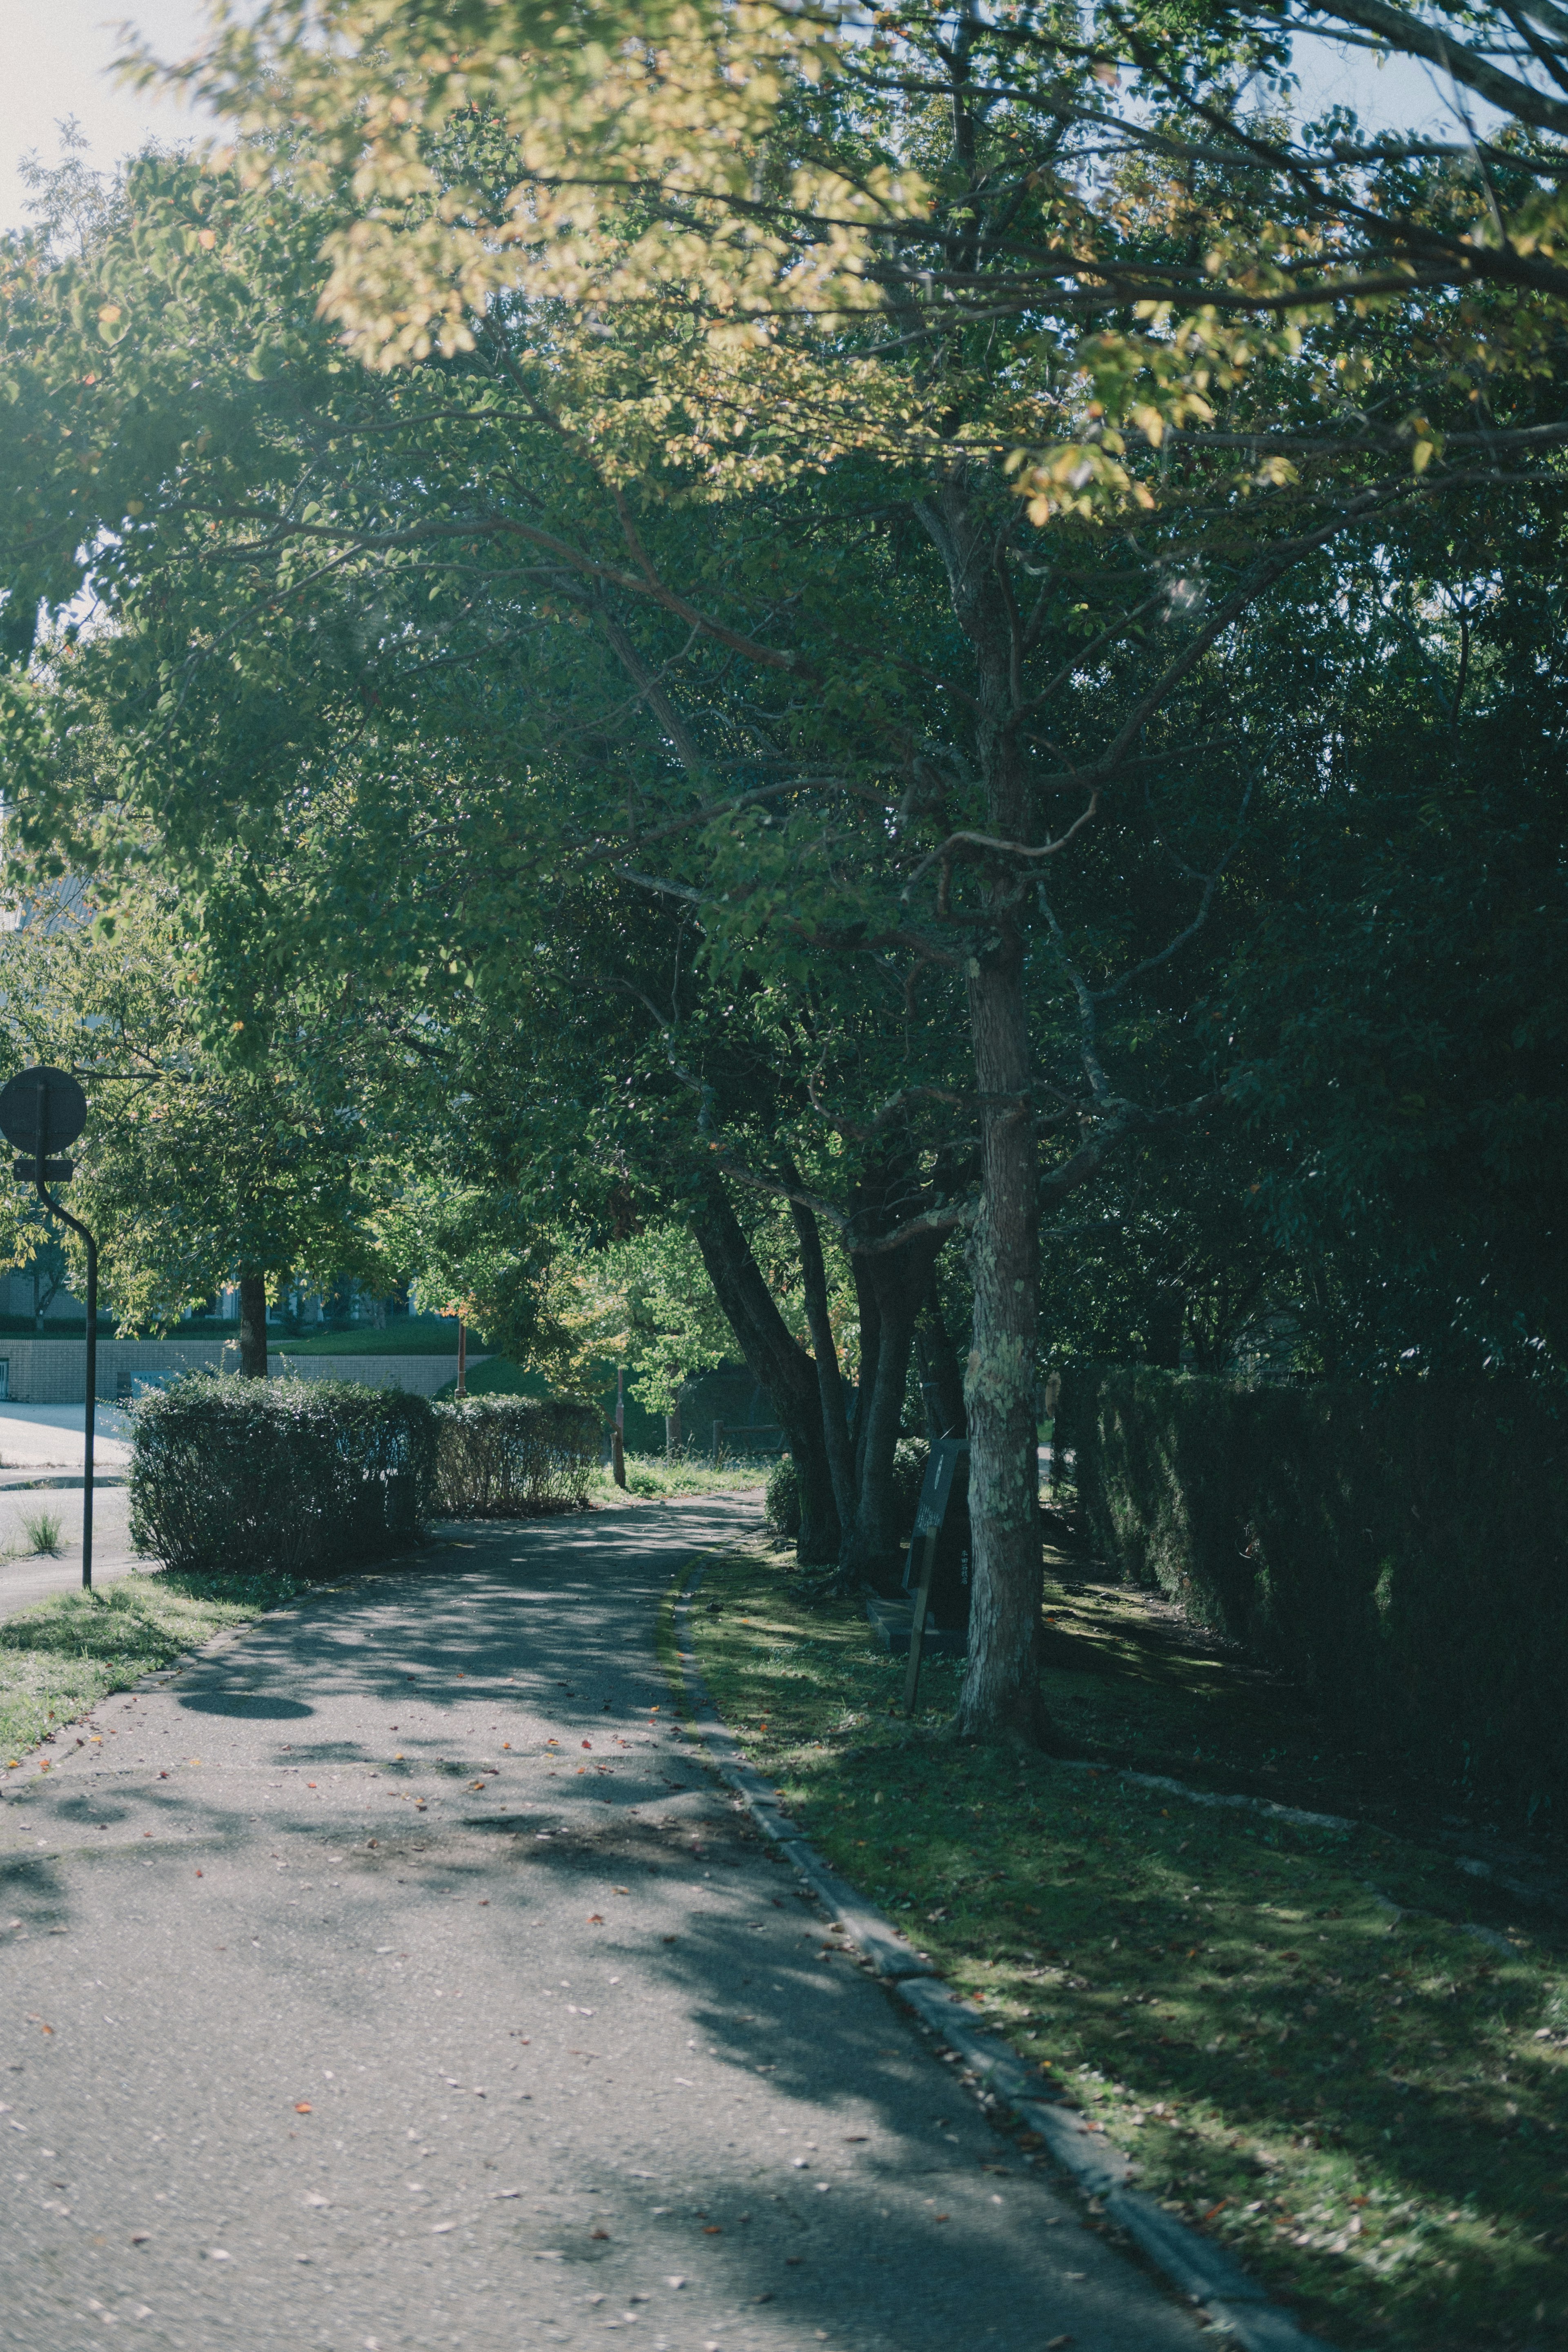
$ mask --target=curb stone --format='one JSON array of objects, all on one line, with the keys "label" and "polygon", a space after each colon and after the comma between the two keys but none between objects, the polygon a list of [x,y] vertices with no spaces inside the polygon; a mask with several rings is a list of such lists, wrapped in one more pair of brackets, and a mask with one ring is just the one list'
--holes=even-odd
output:
[{"label": "curb stone", "polygon": [[673,1605],[675,1649],[689,1718],[715,1768],[875,1972],[963,2064],[984,2103],[999,2101],[1016,2112],[1103,2216],[1132,2240],[1152,2267],[1208,2320],[1215,2333],[1249,2352],[1330,2352],[1322,2338],[1309,2335],[1224,2252],[1131,2183],[1135,2168],[1131,2159],[1074,2108],[1036,2097],[1033,2078],[1008,2042],[974,2028],[962,1997],[942,1983],[930,1959],[910,1948],[895,1927],[826,1865],[777,1803],[777,1793],[746,1761],[705,1688],[690,1643],[689,1611],[707,1563],[700,1559],[686,1572]]}]

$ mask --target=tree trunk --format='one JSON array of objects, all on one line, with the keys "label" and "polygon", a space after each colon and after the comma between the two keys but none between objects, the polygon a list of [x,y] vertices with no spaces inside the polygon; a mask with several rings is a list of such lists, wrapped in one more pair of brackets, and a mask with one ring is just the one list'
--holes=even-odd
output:
[{"label": "tree trunk", "polygon": [[969,978],[969,1012],[982,1108],[983,1186],[970,1252],[974,1285],[973,1339],[964,1386],[971,1444],[969,1497],[973,1547],[968,1662],[958,1704],[960,1731],[1045,1745],[1051,1728],[1040,1687],[1042,1559],[1038,1506],[1035,1368],[1038,1276],[1036,1164],[1029,1092],[1029,1059],[1021,950],[1015,934]]},{"label": "tree trunk", "polygon": [[824,1433],[817,1366],[785,1327],[719,1178],[708,1176],[694,1220],[694,1234],[719,1304],[731,1326],[752,1378],[767,1391],[795,1462],[803,1519],[796,1551],[803,1564],[826,1565],[837,1560],[842,1535]]},{"label": "tree trunk", "polygon": [[267,1309],[264,1275],[242,1273],[238,1285],[240,1317],[240,1372],[243,1377],[268,1379]]},{"label": "tree trunk", "polygon": [[[969,1735],[1046,1745],[1050,1727],[1040,1687],[1042,1557],[1038,1510],[1035,1362],[1037,1334],[1038,1251],[1036,1145],[1023,941],[1015,915],[1020,885],[1015,866],[999,860],[986,871],[987,907],[973,927],[967,967],[968,1013],[981,1115],[981,1194],[970,1246],[974,1288],[973,1339],[964,1388],[971,1445],[969,1501],[973,1547],[968,1658],[956,1726]],[[973,752],[984,785],[986,831],[997,842],[1032,841],[1042,826],[1019,734],[1018,622],[999,568],[1002,540],[960,459],[920,517],[943,560],[956,621],[970,644],[974,659]]]},{"label": "tree trunk", "polygon": [[[825,1444],[837,1510],[841,1526],[849,1524],[855,1509],[855,1476],[842,1378],[828,1312],[826,1272],[819,1233],[814,1213],[801,1203],[790,1203],[801,1250],[805,1304],[816,1360]],[[790,1181],[799,1182],[796,1171],[786,1171]]]},{"label": "tree trunk", "polygon": [[921,1238],[891,1252],[858,1253],[857,1282],[861,1297],[875,1300],[877,1329],[875,1372],[868,1391],[863,1381],[857,1447],[858,1478],[854,1520],[847,1534],[840,1562],[846,1576],[879,1580],[897,1564],[901,1549],[893,1481],[894,1456],[900,1434],[916,1315],[928,1285],[937,1243]]},{"label": "tree trunk", "polygon": [[850,1263],[857,1297],[858,1339],[858,1377],[854,1409],[849,1426],[855,1493],[858,1495],[864,1473],[865,1452],[871,1401],[876,1386],[880,1349],[881,1320],[879,1301],[869,1274],[868,1262],[862,1254],[852,1254]]},{"label": "tree trunk", "polygon": [[962,1440],[967,1436],[967,1418],[963,1401],[963,1369],[942,1311],[934,1277],[916,1324],[916,1338],[927,1416],[928,1434],[932,1444],[944,1437]]}]

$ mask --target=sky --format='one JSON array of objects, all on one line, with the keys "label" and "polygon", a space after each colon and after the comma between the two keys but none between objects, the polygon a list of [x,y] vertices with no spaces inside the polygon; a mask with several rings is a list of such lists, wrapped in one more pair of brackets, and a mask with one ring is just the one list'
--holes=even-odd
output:
[{"label": "sky", "polygon": [[137,150],[150,135],[170,142],[191,136],[197,126],[191,112],[163,100],[116,89],[108,69],[116,49],[113,27],[126,18],[137,24],[163,56],[176,56],[193,47],[206,20],[200,0],[0,0],[0,231],[25,226],[26,193],[16,169],[23,154],[35,150],[48,163],[58,152],[57,121],[75,115],[92,148],[90,161],[103,167]]},{"label": "sky", "polygon": [[[36,150],[47,163],[58,153],[57,122],[74,114],[90,144],[92,163],[108,167],[152,136],[174,143],[203,128],[193,113],[169,101],[117,89],[108,68],[116,51],[114,26],[128,17],[164,57],[179,56],[195,44],[206,19],[200,0],[0,0],[0,231],[25,225],[26,193],[16,167],[23,155]],[[1439,78],[1411,63],[1380,68],[1363,54],[1313,38],[1298,43],[1297,59],[1304,111],[1314,115],[1334,102],[1353,104],[1366,124],[1414,122],[1451,137],[1459,128]]]}]

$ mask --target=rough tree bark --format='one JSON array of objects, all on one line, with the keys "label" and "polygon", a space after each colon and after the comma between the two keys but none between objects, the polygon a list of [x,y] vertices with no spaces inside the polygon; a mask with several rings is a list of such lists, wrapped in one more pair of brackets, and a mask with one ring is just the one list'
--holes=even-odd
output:
[{"label": "rough tree bark", "polygon": [[[967,1006],[980,1107],[982,1188],[969,1251],[974,1286],[973,1325],[964,1387],[971,1445],[969,1494],[973,1553],[968,1658],[956,1717],[960,1733],[1047,1745],[1051,1729],[1040,1686],[1042,1561],[1038,1513],[1035,1365],[1038,1307],[1037,1174],[1023,941],[1014,910],[1016,872],[1000,859],[985,874],[987,919],[974,927],[967,970]],[[936,498],[919,511],[946,569],[956,621],[970,643],[974,662],[974,755],[984,787],[986,831],[998,842],[1030,841],[1037,819],[1017,731],[1013,625],[995,540],[959,460]]]},{"label": "rough tree bark", "polygon": [[846,1578],[863,1577],[875,1581],[898,1562],[901,1549],[893,1482],[894,1455],[899,1438],[916,1318],[928,1286],[940,1239],[923,1237],[885,1253],[856,1253],[857,1286],[861,1297],[874,1300],[877,1342],[875,1360],[868,1381],[863,1367],[858,1422],[858,1477],[854,1517],[846,1533],[840,1562]]},{"label": "rough tree bark", "polygon": [[238,1285],[240,1317],[240,1375],[265,1380],[268,1376],[268,1344],[265,1276],[254,1273],[241,1275]]},{"label": "rough tree bark", "polygon": [[719,1304],[732,1329],[752,1378],[767,1391],[795,1460],[801,1498],[802,1525],[796,1550],[803,1564],[824,1565],[837,1562],[841,1546],[841,1529],[824,1432],[817,1366],[785,1327],[717,1174],[706,1178],[694,1222],[695,1237]]},{"label": "rough tree bark", "polygon": [[[825,1443],[835,1502],[841,1527],[850,1524],[855,1509],[855,1473],[842,1378],[828,1309],[825,1263],[815,1213],[805,1204],[791,1202],[792,1214],[800,1245],[805,1303],[816,1360]],[[785,1171],[787,1180],[799,1185],[798,1172],[792,1168]]]},{"label": "rough tree bark", "polygon": [[933,1444],[945,1436],[962,1440],[967,1436],[967,1418],[963,1400],[963,1368],[944,1319],[933,1278],[916,1324],[915,1337],[927,1417],[928,1436]]}]

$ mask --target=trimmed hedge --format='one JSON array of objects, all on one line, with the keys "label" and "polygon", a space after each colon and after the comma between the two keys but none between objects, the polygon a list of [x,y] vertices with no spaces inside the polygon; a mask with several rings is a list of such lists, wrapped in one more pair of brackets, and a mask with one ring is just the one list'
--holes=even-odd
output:
[{"label": "trimmed hedge", "polygon": [[440,1403],[433,1408],[437,1435],[433,1504],[442,1517],[465,1517],[538,1516],[584,1507],[600,1452],[602,1422],[596,1405],[582,1401],[493,1395]]},{"label": "trimmed hedge", "polygon": [[1076,1450],[1079,1501],[1099,1549],[1131,1580],[1157,1584],[1202,1622],[1224,1630],[1305,1684],[1324,1713],[1470,1797],[1500,1801],[1524,1817],[1568,1816],[1568,1711],[1562,1696],[1568,1660],[1568,1400],[1524,1384],[1443,1385],[1423,1380],[1381,1387],[1253,1388],[1143,1369],[1088,1369],[1070,1377],[1058,1425]]},{"label": "trimmed hedge", "polygon": [[297,1570],[383,1556],[412,1546],[426,1507],[436,1457],[436,1414],[424,1398],[355,1383],[191,1374],[143,1397],[132,1407],[134,1441],[130,1480],[131,1532],[134,1545],[174,1569],[238,1574],[262,1569]]}]

